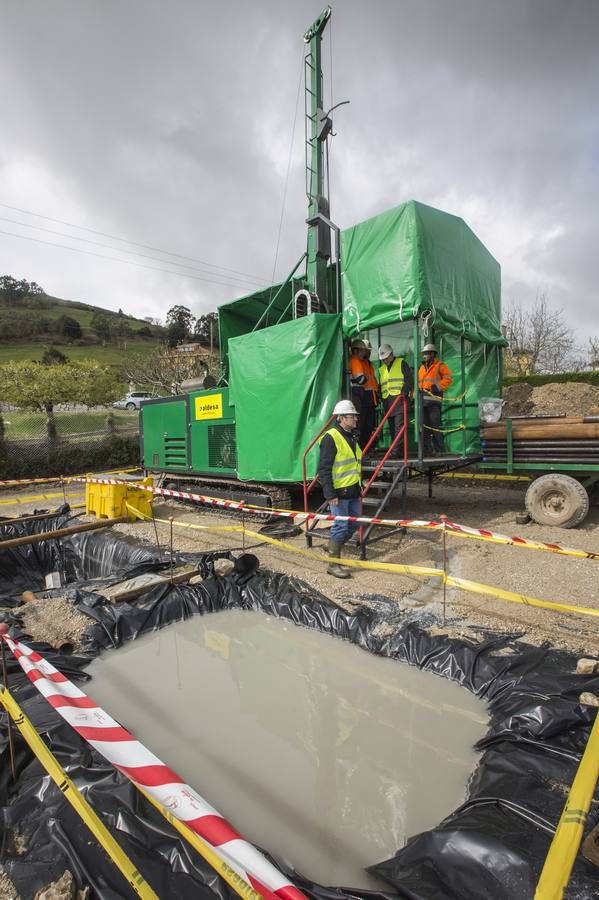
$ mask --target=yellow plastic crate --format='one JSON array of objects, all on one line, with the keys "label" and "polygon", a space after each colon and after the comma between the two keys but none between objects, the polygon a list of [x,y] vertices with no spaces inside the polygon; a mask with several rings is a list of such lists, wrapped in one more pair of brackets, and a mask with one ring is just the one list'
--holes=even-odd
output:
[{"label": "yellow plastic crate", "polygon": [[[124,474],[117,476],[119,480],[127,483],[117,484],[86,483],[86,514],[94,515],[98,518],[112,519],[127,516],[134,519],[127,508],[127,503],[145,515],[151,515],[150,493],[140,489],[140,485],[153,486],[153,477],[145,477]],[[115,476],[94,474],[92,477],[108,479]]]}]

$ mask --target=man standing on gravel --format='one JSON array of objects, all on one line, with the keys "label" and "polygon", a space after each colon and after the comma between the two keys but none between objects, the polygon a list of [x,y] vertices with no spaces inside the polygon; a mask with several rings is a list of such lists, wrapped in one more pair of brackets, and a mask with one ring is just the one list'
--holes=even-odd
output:
[{"label": "man standing on gravel", "polygon": [[[357,430],[358,415],[353,403],[347,399],[336,403],[333,413],[336,417],[336,422],[323,436],[320,443],[320,456],[318,474],[325,500],[328,501],[331,513],[336,516],[359,516],[361,512],[360,492],[361,488],[361,466],[362,452],[359,444]],[[340,558],[343,545],[357,529],[357,525],[344,521],[334,521],[331,528],[328,550],[329,557]],[[351,578],[350,572],[340,564],[331,562],[327,569],[327,573],[339,578]]]}]

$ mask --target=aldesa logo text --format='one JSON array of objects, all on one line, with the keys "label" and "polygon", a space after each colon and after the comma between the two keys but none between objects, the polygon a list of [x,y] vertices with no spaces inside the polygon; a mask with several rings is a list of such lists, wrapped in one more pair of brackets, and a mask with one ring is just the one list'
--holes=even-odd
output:
[{"label": "aldesa logo text", "polygon": [[219,419],[223,417],[222,402],[222,394],[207,395],[195,398],[195,420]]}]

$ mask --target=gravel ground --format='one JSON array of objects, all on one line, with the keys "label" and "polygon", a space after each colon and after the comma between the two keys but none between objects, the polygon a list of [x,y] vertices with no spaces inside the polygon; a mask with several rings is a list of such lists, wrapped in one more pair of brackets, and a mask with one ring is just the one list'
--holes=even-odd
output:
[{"label": "gravel ground", "polygon": [[4,870],[0,863],[0,900],[19,900],[19,896],[12,882]]},{"label": "gravel ground", "polygon": [[[448,570],[455,575],[538,598],[599,609],[599,560],[569,558],[551,553],[481,542],[447,535]],[[466,479],[449,479],[435,483],[434,498],[427,497],[424,483],[410,485],[408,516],[434,520],[444,513],[455,522],[521,536],[533,540],[556,543],[599,553],[599,508],[593,507],[583,526],[572,531],[535,525],[515,525],[515,513],[523,509],[524,482],[484,482]],[[561,614],[453,589],[447,589],[447,625],[452,631],[475,637],[483,630],[522,633],[531,644],[550,643],[584,655],[599,656],[599,630],[595,618]],[[343,581],[326,575],[326,562],[264,544],[255,548],[257,540],[246,533],[245,548],[257,554],[263,567],[297,576],[347,609],[363,598],[374,604],[388,597],[405,607],[441,615],[442,588],[420,577],[353,569],[353,578]],[[369,549],[369,560],[438,567],[443,563],[441,534],[416,530],[382,540]],[[243,535],[237,532],[197,531],[174,527],[174,548],[187,552],[229,548],[239,550],[244,546]],[[155,504],[157,518],[174,517],[177,522],[216,527],[241,523],[238,519],[168,501]],[[143,522],[115,526],[118,530],[155,545],[155,527]],[[16,507],[0,506],[1,516],[33,511],[34,503]],[[157,525],[159,541],[164,550],[169,546],[169,526]],[[32,494],[31,488],[10,493],[2,491],[0,500]],[[299,549],[305,550],[305,538],[301,535],[286,540]],[[258,530],[262,522],[245,520],[247,530]],[[324,541],[315,540],[313,552],[324,551]],[[348,545],[348,555],[358,558],[355,549]],[[388,517],[399,516],[399,509],[391,509]],[[76,485],[70,493],[80,490]]]}]

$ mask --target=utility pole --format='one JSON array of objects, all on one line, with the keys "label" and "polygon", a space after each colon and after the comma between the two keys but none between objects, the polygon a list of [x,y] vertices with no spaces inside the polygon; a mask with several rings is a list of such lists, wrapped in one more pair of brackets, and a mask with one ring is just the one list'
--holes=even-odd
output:
[{"label": "utility pole", "polygon": [[331,257],[331,245],[330,226],[317,217],[322,216],[330,220],[329,204],[325,194],[325,163],[324,150],[327,138],[332,129],[332,121],[323,108],[323,83],[321,61],[322,35],[331,15],[331,7],[327,7],[304,34],[304,41],[309,45],[305,58],[305,105],[306,127],[306,188],[309,204],[307,255],[307,278],[310,292],[317,295],[323,309],[327,309],[329,305],[328,276],[328,267]]}]

